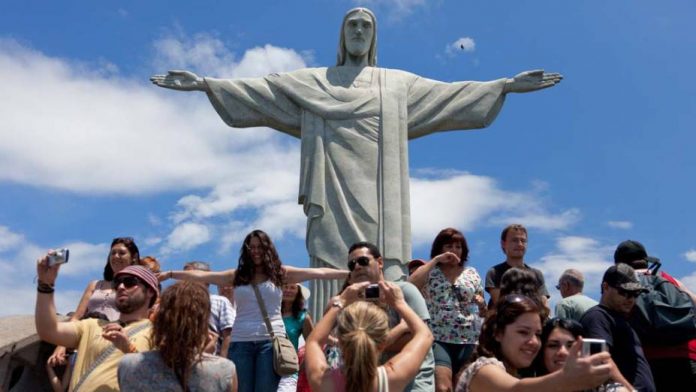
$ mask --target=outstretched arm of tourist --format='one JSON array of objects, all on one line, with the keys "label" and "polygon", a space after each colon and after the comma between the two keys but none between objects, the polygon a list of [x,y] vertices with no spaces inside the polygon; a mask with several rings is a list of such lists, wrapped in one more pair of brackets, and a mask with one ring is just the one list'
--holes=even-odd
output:
[{"label": "outstretched arm of tourist", "polygon": [[289,266],[283,266],[285,273],[286,283],[299,283],[308,280],[313,280],[318,279],[322,280],[335,279],[346,279],[349,273],[349,270],[341,270],[330,268],[301,268]]},{"label": "outstretched arm of tourist", "polygon": [[[578,338],[569,351],[569,355],[564,366],[561,370],[544,376],[519,379],[509,374],[503,369],[494,365],[488,365],[481,367],[471,380],[469,387],[470,392],[496,391],[507,392],[546,392],[583,390],[593,388],[605,382],[610,376],[611,365],[607,362],[610,358],[609,353],[604,352],[588,356],[579,356],[582,340]],[[458,385],[457,391],[461,390]]]},{"label": "outstretched arm of tourist", "polygon": [[[81,319],[86,314],[89,300],[93,293],[98,282],[96,280],[90,282],[87,286],[75,311],[68,321],[76,321]],[[52,355],[48,358],[47,363],[51,366],[64,365],[67,363],[66,348],[61,345],[56,346]]]},{"label": "outstretched arm of tourist", "polygon": [[408,279],[408,281],[415,285],[418,289],[422,289],[426,284],[428,280],[430,274],[435,267],[440,264],[453,263],[459,264],[460,260],[453,252],[446,252],[441,254],[434,257],[430,262],[426,263],[415,271],[413,273]]},{"label": "outstretched arm of tourist", "polygon": [[150,78],[150,81],[157,86],[182,91],[209,91],[208,87],[203,78],[200,77],[193,72],[182,70],[171,70],[165,75],[155,75]]},{"label": "outstretched arm of tourist", "polygon": [[392,308],[398,312],[401,317],[406,323],[413,336],[400,352],[390,359],[384,366],[387,373],[390,390],[403,390],[416,376],[426,355],[430,349],[434,340],[431,332],[427,325],[421,319],[408,305],[404,299],[403,293],[399,287],[393,283],[384,281],[379,281],[381,295],[386,303]]},{"label": "outstretched arm of tourist", "polygon": [[234,268],[229,270],[221,271],[202,271],[198,270],[178,271],[167,271],[158,273],[158,280],[163,281],[168,279],[185,280],[208,284],[213,284],[222,286],[229,285],[233,283],[236,271]]},{"label": "outstretched arm of tourist", "polygon": [[[38,292],[35,311],[35,322],[38,335],[43,340],[53,344],[73,348],[77,346],[79,342],[78,334],[73,323],[67,322],[59,322],[57,319],[53,293],[46,293]],[[48,256],[51,252],[37,260],[37,271],[38,281],[41,288],[46,289],[54,287],[60,265],[48,266]]]},{"label": "outstretched arm of tourist", "polygon": [[563,79],[562,75],[558,73],[547,73],[542,70],[533,70],[531,71],[525,71],[518,74],[514,77],[507,80],[504,89],[504,93],[523,93],[535,91],[546,88],[555,86],[557,84]]},{"label": "outstretched arm of tourist", "polygon": [[341,295],[337,296],[332,299],[332,303],[336,302],[339,306],[331,306],[317,324],[312,332],[306,340],[305,348],[306,352],[305,361],[306,372],[311,387],[313,391],[332,390],[333,385],[328,373],[330,369],[322,348],[326,342],[336,322],[338,315],[342,308],[347,306],[360,298],[358,297],[370,283],[368,282],[362,282],[351,285],[344,290]]}]

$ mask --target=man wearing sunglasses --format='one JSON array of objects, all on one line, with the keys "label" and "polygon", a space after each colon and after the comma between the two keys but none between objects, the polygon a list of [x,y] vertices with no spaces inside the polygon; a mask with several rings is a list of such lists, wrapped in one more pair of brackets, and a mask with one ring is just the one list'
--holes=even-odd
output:
[{"label": "man wearing sunglasses", "polygon": [[[637,306],[628,321],[640,335],[645,355],[649,362],[656,386],[658,390],[689,390],[696,391],[696,339],[692,339],[677,327],[674,331],[665,330],[673,340],[668,342],[658,337],[645,334],[645,330],[641,331],[650,320],[644,320]],[[618,245],[614,254],[614,260],[616,264],[626,264],[635,269],[638,275],[645,275],[644,282],[661,293],[665,293],[665,297],[659,298],[663,301],[669,299],[661,304],[660,310],[679,319],[684,318],[682,296],[690,297],[692,304],[696,304],[696,295],[675,278],[663,271],[654,268],[661,266],[660,260],[655,257],[649,256],[643,244],[634,240],[625,240]],[[644,305],[655,300],[655,296],[645,295],[638,298]],[[675,320],[670,317],[661,322],[665,323]],[[656,275],[651,280],[650,275]]]},{"label": "man wearing sunglasses", "polygon": [[155,275],[144,267],[135,265],[126,267],[115,275],[112,283],[116,298],[116,306],[120,313],[119,321],[110,323],[95,319],[88,319],[71,322],[61,322],[57,320],[53,293],[60,265],[49,265],[48,260],[50,253],[37,261],[38,291],[35,315],[37,333],[42,340],[54,344],[77,349],[78,353],[70,384],[71,390],[89,391],[98,390],[118,390],[117,372],[118,362],[124,354],[151,350],[150,337],[151,324],[147,317],[149,308],[153,305],[159,295],[158,281]]},{"label": "man wearing sunglasses", "polygon": [[[383,270],[384,263],[380,251],[374,244],[367,242],[359,242],[352,245],[349,249],[349,254],[347,266],[350,272],[348,283],[352,284],[364,282],[375,284],[385,280]],[[385,344],[384,354],[381,363],[385,363],[390,357],[401,351],[403,347],[411,338],[411,332],[406,324],[395,310],[387,309],[389,320],[390,331]],[[434,359],[432,350],[429,350],[414,381],[406,387],[404,391],[426,391],[430,392],[434,390]],[[406,304],[427,324],[430,317],[425,301],[419,290],[412,284],[408,282],[393,282],[402,290]],[[342,306],[337,302],[339,297],[333,297],[331,306]],[[371,299],[366,297],[365,293],[361,293],[362,298],[379,302],[379,298]]]},{"label": "man wearing sunglasses", "polygon": [[601,286],[601,297],[600,304],[588,310],[582,317],[580,321],[585,331],[585,337],[602,339],[606,341],[611,356],[622,374],[636,390],[651,392],[656,391],[651,370],[644,354],[639,337],[628,321],[628,317],[634,306],[637,296],[647,290],[639,281],[633,268],[626,264],[618,264],[611,267],[605,272]]}]

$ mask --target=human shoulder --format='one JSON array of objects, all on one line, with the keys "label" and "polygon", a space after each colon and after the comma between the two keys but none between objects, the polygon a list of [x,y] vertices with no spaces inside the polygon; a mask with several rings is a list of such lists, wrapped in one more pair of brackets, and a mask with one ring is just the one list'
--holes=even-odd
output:
[{"label": "human shoulder", "polygon": [[489,366],[497,368],[505,372],[505,367],[503,363],[496,358],[483,356],[478,358],[465,369],[461,374],[457,382],[456,388],[455,390],[459,392],[469,391],[469,388],[473,379],[479,372],[483,368]]},{"label": "human shoulder", "polygon": [[401,288],[406,304],[423,320],[430,320],[430,315],[427,308],[427,305],[423,296],[416,286],[409,282],[406,281],[402,282],[395,282],[396,285]]}]

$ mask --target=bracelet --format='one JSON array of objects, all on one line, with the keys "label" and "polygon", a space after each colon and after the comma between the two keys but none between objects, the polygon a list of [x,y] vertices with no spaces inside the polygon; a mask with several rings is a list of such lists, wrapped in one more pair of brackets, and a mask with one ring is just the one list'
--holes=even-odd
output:
[{"label": "bracelet", "polygon": [[41,281],[38,282],[37,291],[40,293],[50,294],[54,293],[55,289],[53,284],[46,283]]}]

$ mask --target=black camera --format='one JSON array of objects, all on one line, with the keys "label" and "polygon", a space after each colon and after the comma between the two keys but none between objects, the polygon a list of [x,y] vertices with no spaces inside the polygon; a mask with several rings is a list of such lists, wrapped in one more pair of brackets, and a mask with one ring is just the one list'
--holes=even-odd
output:
[{"label": "black camera", "polygon": [[377,284],[369,284],[365,289],[365,299],[371,300],[370,299],[374,300],[379,299],[380,294],[379,285]]}]

